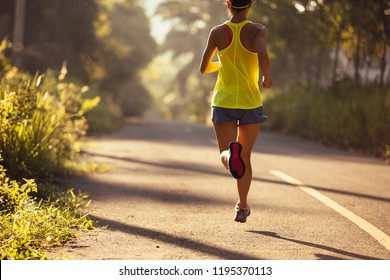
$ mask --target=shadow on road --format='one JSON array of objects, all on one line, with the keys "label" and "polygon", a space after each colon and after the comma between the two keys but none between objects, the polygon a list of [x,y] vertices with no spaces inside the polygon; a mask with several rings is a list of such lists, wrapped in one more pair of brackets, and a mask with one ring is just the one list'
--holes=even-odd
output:
[{"label": "shadow on road", "polygon": [[109,230],[120,231],[124,233],[143,237],[148,238],[152,240],[157,240],[161,242],[192,250],[196,252],[200,252],[208,255],[217,257],[222,259],[233,260],[254,260],[256,259],[249,255],[231,251],[225,249],[212,246],[195,241],[185,238],[176,236],[163,232],[155,230],[139,227],[132,225],[125,224],[120,222],[102,218],[97,216],[89,215],[91,219],[97,222],[102,226],[107,226]]},{"label": "shadow on road", "polygon": [[80,178],[76,183],[80,186],[79,188],[83,193],[87,193],[89,198],[93,201],[113,201],[114,203],[123,200],[136,198],[139,200],[145,200],[163,203],[181,205],[201,205],[205,204],[210,205],[226,205],[224,201],[203,196],[192,193],[182,188],[174,188],[164,189],[153,187],[150,183],[146,189],[144,185],[138,185],[131,182],[118,183],[94,180],[93,178]]},{"label": "shadow on road", "polygon": [[[221,172],[214,170],[207,166],[196,165],[192,163],[190,164],[184,164],[183,162],[171,163],[160,163],[154,162],[128,157],[121,157],[101,154],[89,152],[84,153],[91,156],[102,157],[117,160],[130,162],[140,164],[152,166],[162,168],[174,169],[183,171],[214,175],[217,176],[231,177],[228,172]],[[322,186],[304,185],[306,186],[320,191],[356,197],[378,201],[385,202],[390,202],[390,198],[376,196],[346,191],[323,187]],[[266,179],[255,177],[254,176],[253,181],[265,182],[267,183],[283,185],[292,187],[296,187],[296,185],[288,183],[284,181]]]},{"label": "shadow on road", "polygon": [[229,172],[220,172],[212,169],[208,166],[203,166],[192,163],[185,164],[184,162],[155,162],[138,159],[130,157],[122,157],[110,155],[99,154],[95,152],[83,152],[86,154],[91,156],[100,157],[111,159],[145,165],[162,168],[169,169],[176,169],[176,170],[192,172],[204,174],[208,174],[212,175],[230,177]]},{"label": "shadow on road", "polygon": [[[247,232],[261,235],[271,237],[278,239],[287,241],[319,249],[328,251],[342,255],[357,259],[366,260],[380,260],[380,259],[363,255],[358,254],[327,246],[319,244],[293,239],[280,236],[277,233],[264,231],[247,231]],[[336,257],[321,254],[317,254],[315,255],[321,259],[330,259],[334,260],[337,259],[341,259]]]}]

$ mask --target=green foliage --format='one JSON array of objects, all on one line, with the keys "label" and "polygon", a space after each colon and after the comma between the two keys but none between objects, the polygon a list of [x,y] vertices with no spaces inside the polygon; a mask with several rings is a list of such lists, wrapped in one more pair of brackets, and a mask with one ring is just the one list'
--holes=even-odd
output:
[{"label": "green foliage", "polygon": [[[115,1],[93,0],[70,0],[66,1],[58,0],[35,0],[26,2],[24,40],[24,48],[17,52],[8,51],[7,56],[10,60],[20,62],[20,68],[31,73],[44,72],[48,69],[60,70],[62,63],[66,60],[71,77],[81,82],[97,89],[104,102],[99,107],[111,102],[117,103],[118,112],[105,112],[109,117],[104,120],[101,128],[96,127],[100,122],[94,122],[94,127],[98,131],[102,131],[106,127],[114,127],[105,121],[110,118],[115,121],[117,115],[140,116],[150,107],[151,99],[149,92],[139,81],[138,72],[151,60],[156,50],[156,44],[150,35],[149,22],[138,0]],[[7,38],[13,41],[15,13],[15,0],[0,1],[0,40]],[[0,56],[0,71],[2,67],[2,61]]]},{"label": "green foliage", "polygon": [[[160,49],[163,55],[162,58],[167,54],[171,54],[171,61],[166,62],[157,72],[161,78],[156,82],[148,83],[148,86],[156,90],[151,90],[160,107],[159,109],[165,112],[166,117],[170,119],[182,119],[194,121],[203,121],[208,118],[209,104],[208,96],[212,87],[215,83],[215,75],[204,75],[200,78],[199,69],[199,65],[204,47],[211,28],[227,19],[226,9],[224,1],[215,1],[201,0],[197,1],[185,0],[167,0],[161,2],[157,7],[156,14],[165,19],[170,20],[174,23]],[[159,100],[164,96],[162,102]],[[166,84],[170,85],[168,87],[164,86]]]},{"label": "green foliage", "polygon": [[67,162],[76,159],[78,148],[78,139],[86,133],[87,122],[83,115],[94,108],[99,103],[99,98],[85,99],[83,95],[87,89],[76,84],[63,82],[66,69],[62,69],[60,78],[55,77],[54,72],[48,70],[45,74],[32,77],[28,74],[19,72],[17,68],[12,68],[1,54],[5,47],[4,41],[0,53],[0,60],[4,62],[0,77],[0,225],[0,259],[46,259],[45,248],[61,244],[75,238],[75,229],[86,228],[92,228],[92,222],[79,210],[86,205],[86,194],[75,195],[72,189],[65,191],[51,185],[38,187],[34,179],[26,180],[21,178],[37,178],[48,180],[54,175],[65,172]]},{"label": "green foliage", "polygon": [[[95,0],[83,0],[85,1],[73,0],[64,1],[58,0],[35,0],[33,1],[26,1],[26,10],[24,40],[25,49],[21,53],[22,62],[23,68],[31,73],[40,72],[45,72],[48,68],[53,69],[59,69],[64,61],[68,61],[68,67],[72,75],[83,78],[83,82],[87,80],[86,66],[90,60],[96,45],[93,26],[97,11],[97,5]],[[12,11],[9,16],[15,16]],[[11,29],[8,34],[12,36]],[[12,5],[15,3],[10,3],[7,5]]]},{"label": "green foliage", "polygon": [[[249,16],[250,20],[264,24],[267,28],[267,46],[271,60],[271,75],[274,81],[274,87],[284,87],[297,82],[317,86],[327,86],[345,77],[352,77],[359,83],[375,83],[384,85],[389,83],[389,77],[384,76],[386,68],[386,54],[389,50],[388,15],[386,11],[388,5],[385,0],[371,1],[361,0],[357,1],[345,0],[334,1],[282,0],[258,0],[253,3]],[[172,65],[176,58],[184,55],[191,57],[184,66],[177,64],[178,75],[170,81],[172,85],[165,93],[171,101],[168,105],[173,117],[208,111],[209,104],[205,102],[196,102],[199,96],[199,91],[203,91],[203,101],[215,85],[215,77],[211,75],[214,83],[209,82],[210,76],[195,76],[200,82],[192,84],[193,74],[198,70],[202,52],[205,46],[209,31],[215,25],[222,23],[229,18],[225,1],[194,0],[163,0],[155,11],[161,17],[174,23],[162,46],[163,51],[173,51]],[[159,71],[165,73],[170,70],[167,66]],[[196,100],[188,105],[186,100]],[[151,91],[158,97],[160,93]]]},{"label": "green foliage", "polygon": [[150,94],[140,82],[139,73],[140,69],[146,66],[155,54],[157,48],[156,43],[150,35],[150,31],[149,24],[143,9],[136,5],[135,1],[99,1],[99,17],[95,24],[98,41],[96,57],[102,71],[94,71],[91,68],[91,75],[100,82],[104,96],[109,99],[104,103],[111,103],[113,100],[118,106],[119,112],[127,116],[141,116],[146,110],[150,108],[152,101]]},{"label": "green foliage", "polygon": [[315,87],[298,87],[282,90],[268,96],[265,101],[266,112],[270,117],[264,127],[269,129],[282,131],[289,134],[296,135],[316,140],[329,145],[337,145],[344,148],[360,150],[378,155],[385,156],[390,144],[390,116],[387,111],[390,106],[390,90],[374,86],[359,86],[344,84],[327,89]]},{"label": "green foliage", "polygon": [[61,244],[75,238],[75,229],[85,228],[92,229],[92,223],[86,215],[80,214],[79,209],[83,206],[89,206],[85,201],[86,195],[83,194],[75,195],[72,190],[66,192],[52,189],[45,194],[46,200],[42,199],[38,202],[32,195],[37,195],[38,188],[34,180],[25,180],[24,184],[20,184],[8,177],[2,165],[0,165],[0,259],[24,260],[35,259],[45,259],[46,255],[44,251],[45,248]]},{"label": "green foliage", "polygon": [[2,77],[2,73],[5,73],[9,71],[12,67],[4,55],[5,50],[10,47],[10,43],[6,40],[2,40],[0,44],[0,78]]},{"label": "green foliage", "polygon": [[7,169],[10,176],[15,179],[24,177],[39,176],[47,177],[49,175],[60,173],[66,160],[74,160],[78,150],[78,139],[86,133],[87,127],[87,122],[83,115],[87,111],[92,109],[99,102],[99,98],[91,99],[83,99],[82,94],[88,89],[75,84],[59,81],[51,70],[39,76],[32,78],[27,74],[19,73],[16,68],[6,74],[0,81],[0,148],[4,161],[4,165]]},{"label": "green foliage", "polygon": [[85,116],[88,121],[88,125],[89,127],[88,131],[88,135],[96,135],[110,133],[115,131],[121,128],[124,124],[124,120],[119,105],[114,102],[109,98],[102,100],[93,110],[86,113]]},{"label": "green foliage", "polygon": [[[380,76],[375,78],[378,84],[386,84],[390,81],[384,77],[386,51],[389,52],[389,30],[388,26],[389,16],[386,12],[390,5],[385,0],[371,1],[362,0],[356,1],[349,0],[327,1],[319,1],[261,0],[254,3],[254,12],[250,15],[253,20],[263,23],[268,29],[268,45],[272,58],[272,75],[275,81],[284,85],[298,81],[316,85],[322,84],[337,79],[338,74],[354,77],[355,81],[363,81],[369,79],[363,71],[364,67],[374,68],[381,72]],[[349,63],[355,69],[347,69],[345,63],[341,61],[340,52],[344,54]],[[384,65],[378,67],[379,63]]]}]

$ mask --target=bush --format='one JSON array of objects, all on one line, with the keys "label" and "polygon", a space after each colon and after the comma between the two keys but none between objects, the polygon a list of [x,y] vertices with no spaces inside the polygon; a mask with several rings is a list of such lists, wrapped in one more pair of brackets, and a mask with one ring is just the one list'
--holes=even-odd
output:
[{"label": "bush", "polygon": [[73,160],[78,151],[78,139],[87,132],[87,122],[83,115],[94,107],[99,102],[99,98],[89,99],[83,99],[82,95],[88,89],[75,84],[63,82],[56,78],[52,71],[32,78],[26,74],[20,73],[14,68],[5,74],[0,83],[0,150],[4,160],[4,164],[10,177],[16,179],[26,177],[46,177],[61,173],[66,160]]},{"label": "bush", "polygon": [[338,146],[349,149],[359,150],[377,155],[386,156],[390,145],[390,116],[387,111],[390,106],[390,90],[374,86],[358,86],[345,84],[337,87],[325,89],[312,87],[297,87],[283,90],[274,93],[265,99],[265,105],[267,113],[270,117],[264,127],[273,130],[278,130],[286,133],[320,141],[325,144]]},{"label": "bush", "polygon": [[[44,250],[48,247],[58,245],[75,238],[75,229],[92,227],[92,222],[80,212],[81,207],[86,206],[85,200],[87,196],[83,194],[75,195],[72,189],[65,191],[52,185],[40,184],[39,190],[35,180],[39,178],[41,182],[50,182],[53,176],[63,173],[69,162],[75,159],[78,153],[78,139],[85,134],[88,126],[84,114],[96,106],[99,101],[98,97],[84,100],[83,95],[87,89],[76,84],[63,82],[67,70],[63,68],[58,79],[52,71],[32,77],[28,74],[20,72],[9,64],[2,54],[7,45],[3,42],[0,46],[0,259],[42,259],[46,257]],[[28,180],[22,178],[35,178]]]}]

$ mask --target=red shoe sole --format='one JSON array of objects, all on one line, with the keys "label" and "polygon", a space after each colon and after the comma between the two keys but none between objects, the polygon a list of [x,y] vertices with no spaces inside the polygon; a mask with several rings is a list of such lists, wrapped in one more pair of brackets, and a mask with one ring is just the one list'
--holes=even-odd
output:
[{"label": "red shoe sole", "polygon": [[245,172],[245,166],[244,162],[241,157],[242,147],[240,143],[236,142],[231,142],[229,145],[230,152],[229,165],[229,169],[232,175],[235,179],[240,179],[244,176]]}]

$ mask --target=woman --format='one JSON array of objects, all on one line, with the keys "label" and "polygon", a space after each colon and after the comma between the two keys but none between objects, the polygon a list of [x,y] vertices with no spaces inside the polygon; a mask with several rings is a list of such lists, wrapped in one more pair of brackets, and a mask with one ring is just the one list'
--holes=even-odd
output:
[{"label": "woman", "polygon": [[[200,72],[204,74],[218,71],[218,76],[214,91],[212,102],[212,119],[219,147],[222,163],[237,180],[237,184],[239,199],[235,208],[235,221],[244,223],[250,214],[250,209],[247,203],[247,199],[252,179],[251,152],[260,129],[260,124],[268,118],[262,114],[262,103],[259,86],[259,70],[263,72],[262,85],[266,88],[270,88],[272,84],[270,73],[270,64],[266,46],[266,27],[260,24],[250,22],[247,18],[252,4],[252,0],[231,0],[226,2],[232,16],[230,20],[220,25],[216,26],[211,30],[201,63]],[[218,51],[218,61],[211,61],[216,51]]]}]

